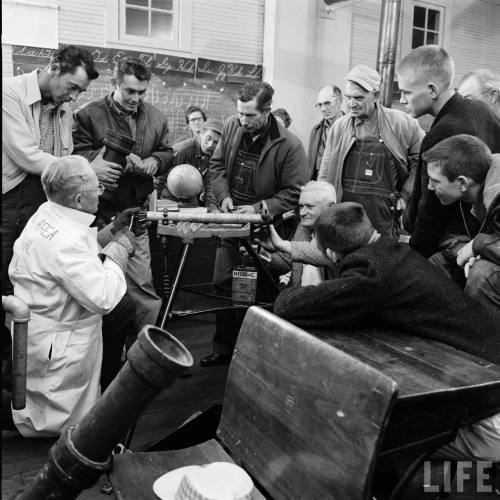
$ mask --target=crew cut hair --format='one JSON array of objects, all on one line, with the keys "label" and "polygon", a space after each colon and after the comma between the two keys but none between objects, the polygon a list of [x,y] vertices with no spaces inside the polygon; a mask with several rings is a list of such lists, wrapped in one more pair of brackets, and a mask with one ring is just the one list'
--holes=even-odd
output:
[{"label": "crew cut hair", "polygon": [[373,226],[361,204],[352,202],[344,202],[335,205],[331,205],[324,210],[319,217],[315,226],[315,230],[318,246],[324,254],[327,248],[342,255],[346,255],[368,244],[374,230]]},{"label": "crew cut hair", "polygon": [[241,88],[239,95],[238,100],[242,102],[248,102],[256,98],[256,107],[258,111],[263,111],[271,107],[274,90],[270,84],[266,82],[248,82]]},{"label": "crew cut hair", "polygon": [[60,158],[53,162],[44,169],[41,178],[42,185],[48,200],[61,205],[71,207],[73,204],[74,197],[81,189],[85,189],[85,187],[93,175],[93,170],[87,160],[81,156],[75,155],[71,155]]},{"label": "crew cut hair", "polygon": [[437,45],[425,45],[414,49],[403,58],[397,70],[397,74],[414,74],[426,79],[441,82],[443,86],[447,88],[451,87],[454,78],[455,70],[454,61],[445,49]]},{"label": "crew cut hair", "polygon": [[79,66],[83,67],[87,74],[89,80],[94,80],[98,78],[99,74],[96,69],[94,60],[90,52],[84,48],[73,45],[67,45],[60,48],[53,53],[50,64],[59,63],[60,73],[61,75],[67,73],[74,74]]},{"label": "crew cut hair", "polygon": [[113,75],[113,79],[117,82],[122,82],[125,75],[132,75],[136,77],[139,81],[150,81],[152,73],[150,69],[141,59],[132,57],[126,57],[117,61],[115,65]]},{"label": "crew cut hair", "polygon": [[474,136],[466,134],[459,134],[443,140],[422,155],[422,159],[428,163],[433,162],[438,163],[442,174],[451,182],[461,176],[465,176],[471,178],[475,183],[480,183],[484,182],[492,161],[492,155],[490,150],[486,144],[481,140]]}]

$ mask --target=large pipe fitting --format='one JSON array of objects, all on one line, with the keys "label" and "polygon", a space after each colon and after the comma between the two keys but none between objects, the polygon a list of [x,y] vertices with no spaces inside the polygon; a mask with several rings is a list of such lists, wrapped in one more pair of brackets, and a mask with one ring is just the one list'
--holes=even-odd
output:
[{"label": "large pipe fitting", "polygon": [[78,425],[65,432],[51,449],[48,461],[36,477],[17,498],[17,500],[33,500],[41,498],[53,500],[72,499],[76,498],[82,490],[93,486],[99,477],[110,465],[112,451],[151,400],[164,388],[171,386],[182,372],[193,364],[193,358],[183,344],[170,334],[156,327],[148,325],[142,328],[136,341],[128,353],[128,361],[96,404]]},{"label": "large pipe fitting", "polygon": [[12,407],[16,410],[21,410],[25,408],[26,404],[26,382],[27,360],[28,326],[30,319],[30,312],[28,306],[22,300],[15,296],[2,296],[2,306],[5,311],[12,314],[12,325],[11,329],[12,341]]}]

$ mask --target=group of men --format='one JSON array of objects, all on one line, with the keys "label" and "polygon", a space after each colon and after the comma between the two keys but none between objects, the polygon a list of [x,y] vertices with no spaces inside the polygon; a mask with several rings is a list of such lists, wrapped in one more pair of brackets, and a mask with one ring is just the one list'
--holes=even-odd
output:
[{"label": "group of men", "polygon": [[[270,264],[281,274],[291,271],[289,286],[276,298],[275,313],[307,328],[333,328],[338,325],[391,327],[443,341],[500,364],[500,338],[496,335],[500,307],[500,158],[500,120],[498,116],[498,86],[489,89],[494,75],[482,72],[466,75],[457,94],[453,88],[454,70],[452,58],[440,46],[419,47],[403,58],[397,70],[402,102],[409,113],[384,107],[379,103],[380,75],[372,68],[358,65],[347,74],[344,97],[339,87],[330,84],[320,90],[317,104],[323,119],[311,131],[308,156],[300,140],[271,114],[274,89],[266,82],[245,84],[238,95],[237,114],[223,123],[207,118],[202,108],[190,108],[185,117],[193,135],[172,148],[169,144],[167,120],[162,113],[144,100],[152,72],[138,59],[125,58],[116,64],[112,93],[76,110],[72,135],[73,112],[68,106],[98,75],[89,52],[70,45],[57,51],[47,69],[4,80],[3,129],[3,293],[9,292],[6,270],[15,249],[9,272],[16,294],[28,304],[36,320],[30,323],[27,409],[13,413],[16,426],[26,436],[54,435],[78,419],[99,395],[98,373],[108,342],[110,365],[119,365],[120,342],[106,332],[106,321],[124,331],[155,322],[161,304],[152,283],[148,234],[142,226],[134,225],[130,217],[146,202],[155,185],[167,198],[172,196],[163,185],[171,167],[188,162],[198,168],[204,177],[204,202],[209,210],[246,214],[264,211],[274,216],[300,207],[300,223],[288,241],[283,230],[271,228],[271,238],[261,244],[271,251]],[[242,319],[239,311],[218,311],[213,352],[199,361],[203,367],[229,362]],[[230,296],[233,269],[242,262],[238,241],[222,238],[215,255],[214,284],[218,294]],[[109,161],[104,140],[108,128],[133,140],[134,146],[121,164]],[[79,387],[82,378],[66,367],[86,365],[88,386]],[[436,118],[426,135],[416,119],[427,113]],[[480,424],[493,434],[500,435],[500,423],[494,418]],[[411,233],[409,246],[398,242],[403,214],[404,227]],[[90,332],[83,346],[76,347],[80,329]]]}]

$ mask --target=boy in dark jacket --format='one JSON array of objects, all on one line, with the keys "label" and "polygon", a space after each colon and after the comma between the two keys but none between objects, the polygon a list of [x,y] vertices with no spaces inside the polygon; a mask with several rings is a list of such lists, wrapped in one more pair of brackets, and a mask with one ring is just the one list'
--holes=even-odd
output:
[{"label": "boy in dark jacket", "polygon": [[[315,228],[318,245],[324,254],[332,260],[339,258],[340,277],[315,286],[295,287],[283,291],[275,302],[274,313],[306,329],[330,329],[348,326],[358,328],[381,328],[440,341],[494,363],[500,364],[500,338],[498,334],[500,317],[495,311],[486,309],[463,292],[442,273],[437,272],[431,263],[405,245],[379,235],[374,229],[362,206],[356,203],[342,203],[328,208],[320,215]],[[437,454],[441,456],[500,461],[500,415],[498,414],[461,429],[456,440]]]},{"label": "boy in dark jacket", "polygon": [[432,256],[431,260],[445,270],[450,276],[465,279],[465,292],[479,301],[484,305],[500,312],[500,155],[491,155],[490,150],[481,140],[471,135],[462,134],[445,139],[424,154],[422,158],[426,161],[429,180],[428,189],[434,193],[443,206],[457,206],[462,216],[465,231],[445,234],[441,241],[442,251]]}]

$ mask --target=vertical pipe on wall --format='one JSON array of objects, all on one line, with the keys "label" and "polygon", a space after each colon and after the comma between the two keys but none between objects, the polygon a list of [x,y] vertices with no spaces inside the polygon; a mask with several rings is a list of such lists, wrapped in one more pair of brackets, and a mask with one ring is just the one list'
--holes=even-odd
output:
[{"label": "vertical pipe on wall", "polygon": [[382,8],[380,25],[379,40],[377,58],[377,69],[381,76],[380,103],[384,106],[391,107],[392,101],[392,87],[394,76],[395,63],[401,5],[401,0],[382,0]]}]

